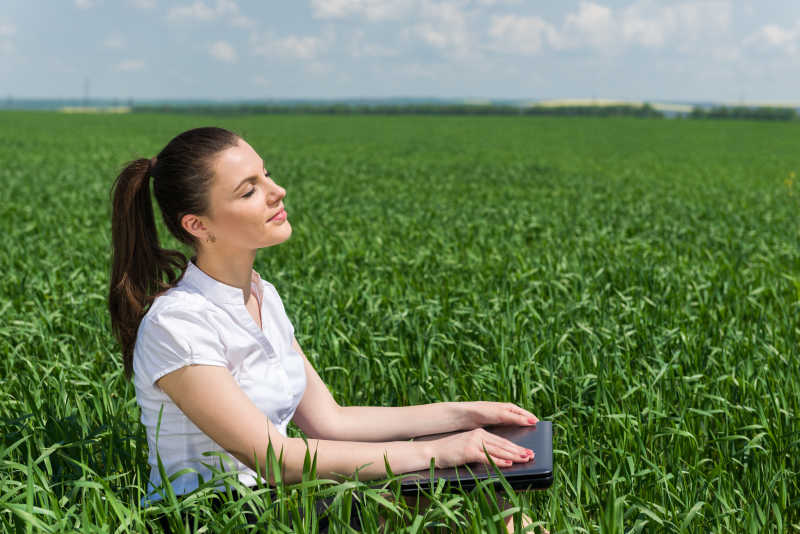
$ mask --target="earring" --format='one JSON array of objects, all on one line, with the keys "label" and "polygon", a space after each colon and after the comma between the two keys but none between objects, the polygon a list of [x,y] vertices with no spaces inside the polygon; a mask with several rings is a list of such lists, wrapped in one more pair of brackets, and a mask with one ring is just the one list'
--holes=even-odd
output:
[{"label": "earring", "polygon": [[215,243],[216,241],[216,239],[214,235],[210,233],[209,233],[207,238],[207,242],[210,243]]}]

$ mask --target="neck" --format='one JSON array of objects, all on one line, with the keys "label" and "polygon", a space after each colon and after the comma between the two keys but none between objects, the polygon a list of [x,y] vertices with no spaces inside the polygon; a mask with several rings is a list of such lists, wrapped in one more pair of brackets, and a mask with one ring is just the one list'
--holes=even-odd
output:
[{"label": "neck", "polygon": [[248,300],[250,293],[252,272],[256,251],[247,251],[243,253],[228,253],[212,252],[201,246],[197,251],[197,257],[195,263],[201,270],[214,279],[225,284],[242,289],[244,301]]}]

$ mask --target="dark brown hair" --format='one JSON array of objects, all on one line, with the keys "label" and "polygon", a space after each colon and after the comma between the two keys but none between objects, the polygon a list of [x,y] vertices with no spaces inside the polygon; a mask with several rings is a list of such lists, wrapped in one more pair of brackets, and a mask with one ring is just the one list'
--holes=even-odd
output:
[{"label": "dark brown hair", "polygon": [[137,159],[127,164],[116,179],[112,189],[112,263],[109,296],[109,308],[113,333],[121,344],[125,376],[130,379],[133,366],[133,351],[139,324],[156,296],[171,287],[180,279],[187,264],[186,256],[178,251],[161,248],[157,234],[150,193],[149,177],[153,176],[153,191],[167,228],[179,241],[195,247],[195,238],[182,227],[181,220],[187,214],[204,215],[208,209],[208,192],[213,176],[213,159],[222,150],[236,145],[241,137],[223,128],[205,127],[186,131],[175,137],[153,159]]}]

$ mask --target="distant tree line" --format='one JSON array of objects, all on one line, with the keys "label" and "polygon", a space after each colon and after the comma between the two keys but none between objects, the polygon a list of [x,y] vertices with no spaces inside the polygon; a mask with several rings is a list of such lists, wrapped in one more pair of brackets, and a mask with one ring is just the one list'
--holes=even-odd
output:
[{"label": "distant tree line", "polygon": [[792,108],[780,107],[717,106],[719,107],[703,108],[695,107],[689,116],[690,118],[699,119],[742,119],[755,120],[778,121],[789,121],[798,119],[797,109]]},{"label": "distant tree line", "polygon": [[[664,118],[665,114],[647,103],[640,105],[576,105],[554,106],[515,106],[511,105],[426,103],[394,104],[333,103],[287,104],[233,103],[165,104],[140,104],[132,106],[132,112],[143,113],[227,114],[309,114],[332,115],[369,114],[380,115],[442,115],[549,116],[616,117]],[[791,121],[799,118],[797,111],[792,108],[771,107],[719,106],[707,108],[697,106],[689,113],[681,116],[693,119],[736,119],[782,121]]]},{"label": "distant tree line", "polygon": [[504,115],[527,116],[589,116],[604,117],[621,116],[662,118],[663,114],[648,104],[640,105],[611,105],[533,106],[525,107],[506,105],[476,104],[415,104],[381,105],[343,104],[281,105],[257,104],[227,104],[173,105],[169,104],[149,105],[137,105],[132,108],[132,112],[160,112],[198,114],[317,114],[336,115],[359,114],[394,115]]}]

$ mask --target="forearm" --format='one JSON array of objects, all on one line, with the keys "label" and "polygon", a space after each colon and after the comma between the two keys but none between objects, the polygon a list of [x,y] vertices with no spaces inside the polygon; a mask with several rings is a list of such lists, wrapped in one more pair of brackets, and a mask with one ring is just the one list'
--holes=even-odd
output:
[{"label": "forearm", "polygon": [[[503,424],[527,425],[535,423],[537,419],[533,414],[513,404],[481,401],[473,402],[449,402],[401,407],[339,406],[311,364],[303,354],[307,378],[306,391],[295,413],[294,421],[309,438],[364,442],[378,442],[400,440],[426,435],[472,429],[488,425]],[[292,346],[302,355],[302,350],[295,339]]]},{"label": "forearm", "polygon": [[404,440],[418,436],[474,428],[471,415],[464,404],[445,402],[432,404],[398,407],[355,406],[338,407],[337,416],[326,428],[324,437],[331,440],[376,441]]},{"label": "forearm", "polygon": [[[276,458],[282,456],[281,479],[289,484],[302,480],[304,460],[307,452],[312,459],[316,453],[316,467],[317,477],[335,479],[352,476],[358,471],[359,480],[369,480],[382,478],[387,475],[386,466],[387,461],[393,473],[398,474],[426,468],[430,465],[430,459],[435,456],[432,444],[428,442],[394,441],[374,443],[309,439],[305,442],[299,438],[280,438],[272,443]],[[267,468],[267,452],[265,446],[258,456],[261,474],[273,484],[275,476],[270,476]],[[255,470],[254,456],[247,458],[237,455],[246,464]]]}]

